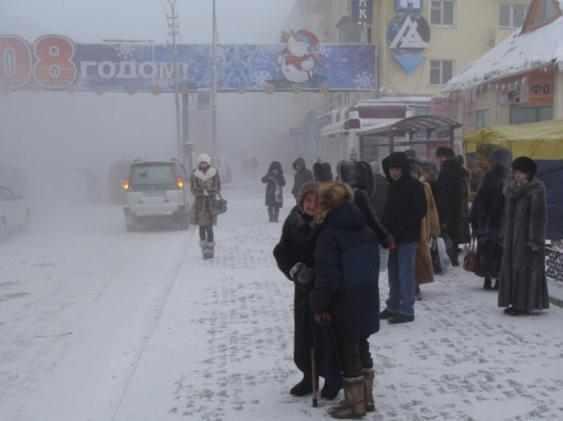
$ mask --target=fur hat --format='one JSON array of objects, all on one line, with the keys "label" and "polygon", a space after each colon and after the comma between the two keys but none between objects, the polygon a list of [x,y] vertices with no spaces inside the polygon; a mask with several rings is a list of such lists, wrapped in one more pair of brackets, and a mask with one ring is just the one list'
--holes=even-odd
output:
[{"label": "fur hat", "polygon": [[333,182],[329,183],[325,183],[319,187],[319,205],[322,214],[326,215],[328,212],[341,206],[352,199],[352,192],[345,184],[338,182]]},{"label": "fur hat", "polygon": [[513,161],[512,166],[513,171],[519,171],[528,175],[530,179],[534,178],[537,172],[537,165],[535,161],[527,157],[519,157]]},{"label": "fur hat", "polygon": [[206,163],[209,165],[211,165],[211,158],[208,154],[202,153],[204,154],[200,154],[197,160],[198,165],[202,163]]},{"label": "fur hat", "polygon": [[333,181],[332,169],[329,162],[316,162],[313,167],[314,179],[318,182],[329,182]]}]

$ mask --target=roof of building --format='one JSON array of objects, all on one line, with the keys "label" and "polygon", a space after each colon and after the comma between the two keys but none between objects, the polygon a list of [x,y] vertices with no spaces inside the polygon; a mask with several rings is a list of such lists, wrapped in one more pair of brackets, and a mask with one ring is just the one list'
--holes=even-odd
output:
[{"label": "roof of building", "polygon": [[[563,66],[563,15],[551,23],[531,32],[525,33],[518,31],[513,34],[471,65],[468,69],[453,78],[446,86],[444,91],[449,92],[468,89],[485,83],[520,74],[552,64]],[[559,0],[560,6],[563,12],[563,0]]]},{"label": "roof of building", "polygon": [[455,129],[462,127],[460,123],[454,120],[444,117],[432,115],[422,115],[399,120],[389,124],[378,127],[372,127],[364,129],[361,133],[365,135],[390,136],[404,136],[410,133],[429,130],[436,131],[434,130]]}]

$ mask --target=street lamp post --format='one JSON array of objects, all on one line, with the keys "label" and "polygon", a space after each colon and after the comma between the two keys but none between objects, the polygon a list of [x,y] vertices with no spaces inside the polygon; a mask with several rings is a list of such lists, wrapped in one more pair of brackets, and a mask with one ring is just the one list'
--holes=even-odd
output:
[{"label": "street lamp post", "polygon": [[212,34],[211,57],[210,105],[211,109],[211,144],[212,154],[217,158],[218,151],[217,146],[217,25],[216,4],[216,0],[212,0]]}]

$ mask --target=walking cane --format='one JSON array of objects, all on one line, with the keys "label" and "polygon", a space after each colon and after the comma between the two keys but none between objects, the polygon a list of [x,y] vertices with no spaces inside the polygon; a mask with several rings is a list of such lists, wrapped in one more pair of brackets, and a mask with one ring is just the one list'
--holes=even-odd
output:
[{"label": "walking cane", "polygon": [[312,402],[312,408],[318,408],[319,394],[319,380],[317,368],[316,357],[316,353],[315,344],[311,349],[311,356],[312,378],[313,393]]}]

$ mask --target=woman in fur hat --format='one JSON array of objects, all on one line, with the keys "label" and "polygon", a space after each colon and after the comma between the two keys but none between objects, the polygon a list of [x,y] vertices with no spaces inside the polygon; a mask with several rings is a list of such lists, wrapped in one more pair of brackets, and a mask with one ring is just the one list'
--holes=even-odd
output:
[{"label": "woman in fur hat", "polygon": [[366,412],[374,410],[373,389],[374,375],[373,364],[368,341],[369,336],[379,330],[379,288],[378,284],[379,268],[379,252],[377,236],[369,227],[362,213],[352,202],[352,193],[348,187],[341,183],[326,183],[320,186],[318,222],[322,224],[315,251],[315,284],[311,301],[317,322],[331,321],[335,329],[337,346],[344,379],[345,400],[329,412],[332,417],[338,419],[352,419],[364,416]]},{"label": "woman in fur hat", "polygon": [[190,182],[192,195],[193,194],[195,199],[192,211],[192,224],[199,226],[200,243],[204,259],[210,259],[214,257],[214,249],[215,245],[213,227],[217,222],[217,215],[213,208],[213,202],[221,190],[221,184],[219,174],[215,168],[211,166],[211,159],[208,154],[203,154],[198,157],[197,162],[198,166],[193,172]]},{"label": "woman in fur hat", "polygon": [[315,276],[314,269],[314,251],[320,227],[315,223],[314,219],[318,206],[318,183],[306,183],[303,187],[297,206],[293,209],[284,224],[282,236],[274,251],[274,256],[279,268],[294,285],[294,362],[303,375],[303,379],[290,390],[291,395],[299,397],[310,395],[313,390],[313,384],[311,350],[314,344],[313,335],[317,338],[316,359],[320,375],[326,379],[321,395],[324,399],[330,400],[335,399],[341,388],[342,382],[335,347],[329,337],[328,327],[314,326],[310,300],[310,295],[313,285]]},{"label": "woman in fur hat", "polygon": [[506,192],[506,204],[504,242],[504,253],[500,278],[499,301],[499,306],[506,308],[505,313],[513,316],[527,314],[535,310],[541,310],[549,308],[549,300],[545,270],[546,196],[545,184],[536,177],[537,165],[533,160],[527,157],[519,157],[512,164],[513,180]]}]

